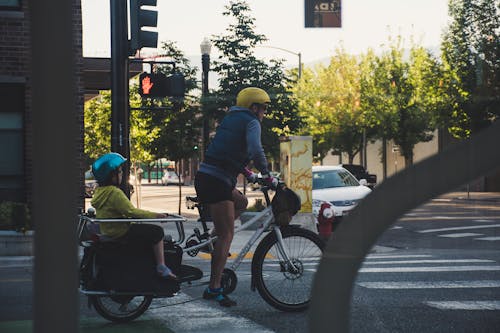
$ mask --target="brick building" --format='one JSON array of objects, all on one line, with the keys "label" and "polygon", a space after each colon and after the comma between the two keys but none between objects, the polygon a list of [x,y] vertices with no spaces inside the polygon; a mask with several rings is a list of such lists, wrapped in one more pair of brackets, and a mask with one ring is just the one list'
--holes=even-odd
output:
[{"label": "brick building", "polygon": [[[4,201],[24,202],[31,206],[32,200],[32,176],[33,154],[32,147],[33,139],[32,116],[31,81],[30,14],[27,0],[0,0],[0,203]],[[83,187],[83,112],[84,90],[82,76],[83,67],[82,50],[81,0],[73,0],[73,46],[75,62],[75,82],[76,86],[75,107],[69,112],[75,112],[75,118],[78,123],[79,133],[75,133],[75,138],[78,142],[78,160],[73,163],[80,169],[81,178],[75,180]],[[81,192],[83,198],[83,188]]]}]

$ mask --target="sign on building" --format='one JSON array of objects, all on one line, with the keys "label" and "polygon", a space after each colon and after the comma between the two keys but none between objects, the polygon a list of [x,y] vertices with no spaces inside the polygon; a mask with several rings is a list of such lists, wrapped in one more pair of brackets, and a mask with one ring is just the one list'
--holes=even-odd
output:
[{"label": "sign on building", "polygon": [[341,27],[341,0],[305,0],[305,28],[336,28]]}]

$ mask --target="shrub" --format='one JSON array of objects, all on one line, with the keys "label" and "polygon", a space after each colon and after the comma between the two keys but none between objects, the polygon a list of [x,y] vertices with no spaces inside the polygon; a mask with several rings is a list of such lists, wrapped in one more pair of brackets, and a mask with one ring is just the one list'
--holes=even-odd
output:
[{"label": "shrub", "polygon": [[263,204],[263,200],[261,199],[256,199],[255,202],[256,203],[252,206],[248,207],[246,211],[251,212],[259,212],[265,209],[265,207]]},{"label": "shrub", "polygon": [[25,232],[31,228],[31,219],[28,207],[27,207],[26,203],[5,201],[0,203],[0,229],[5,230],[15,230],[19,232]]}]

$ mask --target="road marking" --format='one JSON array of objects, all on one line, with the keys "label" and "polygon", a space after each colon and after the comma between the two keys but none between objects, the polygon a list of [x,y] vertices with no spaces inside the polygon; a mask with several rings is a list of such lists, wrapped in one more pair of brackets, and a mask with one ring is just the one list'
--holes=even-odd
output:
[{"label": "road marking", "polygon": [[442,263],[489,263],[496,262],[492,260],[480,259],[452,259],[450,260],[432,259],[430,260],[406,260],[384,261],[375,261],[365,262],[364,264],[376,265],[377,264],[421,264]]},{"label": "road marking", "polygon": [[390,229],[393,230],[403,229],[403,227],[399,226],[395,226]]},{"label": "road marking", "polygon": [[32,279],[2,279],[1,281],[0,279],[0,283],[11,283],[28,282],[32,282]]},{"label": "road marking", "polygon": [[366,288],[373,289],[438,289],[473,288],[500,288],[500,281],[488,280],[483,280],[479,281],[418,281],[396,282],[359,282],[356,284]]},{"label": "road marking", "polygon": [[497,222],[494,220],[481,219],[472,220],[475,222],[486,223],[493,222]]},{"label": "road marking", "polygon": [[496,224],[492,225],[485,225],[475,226],[455,227],[446,228],[430,229],[423,230],[417,231],[420,233],[425,233],[438,232],[445,231],[464,230],[474,229],[491,228],[496,228],[500,227],[500,224]]},{"label": "road marking", "polygon": [[483,234],[471,233],[452,233],[454,234],[449,234],[439,235],[439,237],[457,238],[466,237],[476,236],[480,236]]},{"label": "road marking", "polygon": [[[206,253],[200,252],[197,256],[202,259],[210,260],[211,259],[211,255],[210,253]],[[252,259],[254,255],[254,253],[253,252],[249,252],[245,254],[244,259]],[[240,254],[236,253],[232,253],[228,258],[229,259],[235,259]],[[266,256],[267,259],[274,259],[275,257],[268,253]]]},{"label": "road marking", "polygon": [[368,254],[367,259],[376,259],[395,258],[425,258],[432,257],[432,255],[369,255]]},{"label": "road marking", "polygon": [[500,310],[500,301],[439,301],[430,301],[424,303],[430,306],[444,310]]},{"label": "road marking", "polygon": [[[232,315],[227,311],[222,310],[220,306],[217,302],[194,299],[188,295],[180,292],[177,296],[170,298],[163,298],[155,300],[155,302],[145,314],[165,324],[165,326],[175,332],[192,333],[204,332],[209,333],[233,333],[236,329],[237,333],[274,332],[244,317]],[[236,301],[244,302],[243,298],[239,301],[236,297]]]},{"label": "road marking", "polygon": [[421,272],[448,272],[471,271],[500,271],[500,266],[495,266],[447,266],[425,267],[390,267],[368,268],[361,268],[358,272],[365,273],[382,273]]},{"label": "road marking", "polygon": [[500,237],[485,237],[481,238],[475,238],[475,240],[479,240],[492,241],[496,241],[500,240]]},{"label": "road marking", "polygon": [[452,219],[456,217],[446,216],[431,216],[428,218],[433,219]]}]

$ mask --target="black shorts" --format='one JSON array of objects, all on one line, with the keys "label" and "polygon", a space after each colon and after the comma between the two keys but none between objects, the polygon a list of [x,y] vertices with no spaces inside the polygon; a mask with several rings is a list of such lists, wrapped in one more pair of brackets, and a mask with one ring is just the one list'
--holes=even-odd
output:
[{"label": "black shorts", "polygon": [[130,224],[129,229],[126,234],[122,237],[126,242],[134,244],[153,245],[157,243],[164,238],[164,233],[163,228],[157,225],[149,224]]},{"label": "black shorts", "polygon": [[195,189],[198,197],[201,203],[210,204],[217,203],[223,201],[233,201],[232,195],[233,187],[228,184],[222,180],[202,172],[197,172],[195,179]]}]

